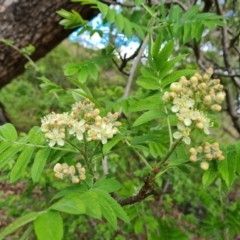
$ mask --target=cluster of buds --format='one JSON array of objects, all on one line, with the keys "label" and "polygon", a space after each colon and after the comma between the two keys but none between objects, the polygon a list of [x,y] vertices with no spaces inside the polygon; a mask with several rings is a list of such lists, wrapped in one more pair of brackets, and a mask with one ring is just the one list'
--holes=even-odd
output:
[{"label": "cluster of buds", "polygon": [[60,114],[52,113],[42,118],[41,123],[42,121],[41,129],[45,134],[46,139],[49,141],[49,146],[53,147],[56,144],[63,146],[67,130],[70,135],[74,135],[78,140],[82,140],[84,137],[86,131],[86,139],[89,141],[100,141],[104,144],[106,144],[108,139],[112,138],[116,134],[119,132],[117,127],[121,126],[121,123],[117,121],[118,116],[117,112],[113,114],[109,112],[106,117],[100,117],[100,110],[94,107],[95,105],[88,99],[86,99],[82,102],[77,102],[72,106],[72,110],[70,114],[66,113]]},{"label": "cluster of buds", "polygon": [[189,152],[191,154],[189,159],[191,162],[195,162],[199,160],[201,161],[200,166],[203,170],[207,170],[209,168],[209,164],[208,161],[217,160],[221,161],[225,159],[226,158],[222,155],[222,151],[219,148],[219,144],[216,142],[212,144],[211,144],[207,142],[203,145],[205,146],[199,146],[196,148],[190,148]]},{"label": "cluster of buds", "polygon": [[[62,164],[58,163],[54,166],[55,177],[62,179],[66,177],[70,177],[73,183],[79,183],[81,179],[82,180],[85,180],[86,178],[85,174],[86,170],[84,167],[82,167],[81,163],[77,163],[76,165],[76,169],[73,165],[69,166],[65,163]],[[76,170],[77,168],[77,172]]]},{"label": "cluster of buds", "polygon": [[179,82],[175,82],[170,85],[170,92],[165,92],[162,98],[164,102],[171,102],[172,104],[171,110],[175,113],[179,121],[177,125],[178,131],[173,134],[174,139],[182,139],[186,144],[190,144],[191,140],[189,136],[192,129],[194,126],[198,129],[203,130],[205,134],[209,134],[209,129],[212,125],[209,118],[204,114],[204,111],[211,110],[216,112],[221,111],[221,104],[225,98],[225,92],[223,92],[223,85],[221,85],[219,79],[210,79],[213,72],[212,68],[209,68],[205,74],[201,75],[199,73],[195,73],[189,80],[184,76],[180,78]]}]

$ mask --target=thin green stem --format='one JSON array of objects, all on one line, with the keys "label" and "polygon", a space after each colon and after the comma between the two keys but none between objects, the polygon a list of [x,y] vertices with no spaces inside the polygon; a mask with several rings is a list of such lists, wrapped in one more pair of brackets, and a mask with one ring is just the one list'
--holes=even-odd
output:
[{"label": "thin green stem", "polygon": [[33,60],[26,54],[22,53],[20,49],[12,44],[7,44],[5,40],[4,39],[0,39],[0,41],[7,45],[8,46],[12,47],[12,48],[24,56],[30,63],[35,69],[36,71],[37,69],[37,67]]},{"label": "thin green stem", "polygon": [[65,139],[65,143],[66,142],[70,145],[74,147],[76,149],[83,155],[84,155],[84,152],[81,150],[83,149],[81,149],[77,146],[67,139]]},{"label": "thin green stem", "polygon": [[170,147],[168,148],[171,148],[173,144],[172,131],[170,121],[168,114],[168,111],[166,107],[164,107],[164,110],[167,115],[167,122],[169,135],[170,141]]},{"label": "thin green stem", "polygon": [[84,160],[86,164],[91,175],[93,176],[94,174],[92,167],[92,164],[91,166],[90,162],[88,158],[87,146],[87,142],[86,135],[84,132],[83,137],[83,142],[84,146],[83,149],[84,147],[83,154]]},{"label": "thin green stem", "polygon": [[[152,170],[152,167],[151,166],[147,161],[137,150],[132,147],[133,150],[145,164],[148,168]],[[125,141],[130,148],[131,146],[131,145],[125,138]]]},{"label": "thin green stem", "polygon": [[95,154],[95,153],[101,142],[99,141],[98,141],[93,151],[92,152],[92,153],[89,158],[90,165],[92,162],[92,160]]},{"label": "thin green stem", "polygon": [[165,162],[165,161],[169,160],[168,159],[177,147],[179,144],[181,140],[180,138],[179,140],[175,141],[172,145],[168,152],[166,154],[160,161],[158,164],[158,166],[162,166]]}]

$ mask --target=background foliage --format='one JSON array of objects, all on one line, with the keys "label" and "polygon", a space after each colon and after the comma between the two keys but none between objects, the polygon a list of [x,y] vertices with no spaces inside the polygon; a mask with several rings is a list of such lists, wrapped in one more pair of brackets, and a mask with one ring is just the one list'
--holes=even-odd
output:
[{"label": "background foliage", "polygon": [[[105,51],[87,50],[65,41],[46,57],[37,63],[37,72],[29,67],[23,75],[1,90],[0,100],[4,102],[11,120],[23,140],[32,143],[41,143],[42,139],[35,139],[38,130],[31,130],[30,134],[26,134],[35,124],[39,126],[41,117],[53,111],[64,112],[74,103],[74,99],[47,81],[42,86],[45,91],[38,86],[44,83],[38,78],[43,76],[64,89],[68,89],[85,83],[99,103],[107,109],[116,111],[121,107],[123,112],[122,119],[125,128],[132,130],[131,144],[136,146],[143,144],[141,151],[148,147],[148,161],[153,166],[156,158],[161,157],[167,149],[164,136],[161,145],[145,136],[152,127],[161,126],[161,134],[167,133],[162,121],[157,119],[161,114],[140,118],[146,109],[150,111],[156,108],[154,91],[159,88],[155,78],[162,78],[165,87],[183,75],[194,73],[200,59],[195,60],[190,49],[199,47],[202,39],[202,50],[211,36],[210,32],[217,28],[219,33],[221,28],[216,26],[226,26],[223,22],[227,20],[227,26],[235,27],[239,13],[235,11],[222,21],[220,17],[209,12],[201,5],[189,7],[188,11],[177,4],[172,4],[169,8],[163,5],[150,7],[144,4],[140,9],[123,8],[122,13],[118,13],[98,1],[80,1],[84,3],[96,4],[108,22],[112,23],[130,39],[136,33],[141,40],[145,39],[146,34],[158,35],[161,30],[162,39],[154,38],[149,47],[160,48],[162,40],[166,45],[158,52],[152,50],[154,62],[148,59],[150,67],[166,72],[165,76],[149,71],[148,66],[139,66],[135,73],[136,82],[132,84],[129,98],[122,98],[126,91],[126,83],[129,78],[123,73],[119,73],[118,69],[131,73],[132,59],[127,60],[126,68],[119,67],[126,59],[117,58],[112,62],[112,47],[111,42]],[[124,207],[132,224],[119,221],[117,230],[116,220],[109,221],[109,216],[104,216],[108,221],[101,220],[97,213],[99,205],[94,202],[94,196],[99,198],[101,192],[93,192],[91,197],[86,196],[86,201],[92,201],[94,219],[83,215],[72,215],[61,213],[49,210],[39,216],[39,211],[49,208],[49,202],[55,194],[69,186],[69,182],[55,179],[51,170],[61,156],[63,162],[71,158],[71,154],[57,156],[51,161],[47,161],[42,174],[34,181],[31,164],[28,165],[24,154],[25,171],[11,171],[17,158],[6,154],[1,174],[2,199],[0,203],[1,209],[1,227],[4,227],[23,215],[23,222],[27,223],[37,218],[33,225],[25,225],[9,239],[35,239],[36,235],[40,239],[72,239],[189,239],[237,239],[240,233],[240,200],[239,184],[240,164],[236,162],[239,158],[239,144],[226,146],[227,159],[226,164],[219,173],[214,172],[214,177],[206,171],[202,180],[203,173],[198,167],[188,168],[184,167],[172,169],[156,180],[156,194],[139,203]],[[109,177],[114,177],[123,185],[118,194],[121,199],[137,194],[148,171],[132,147],[123,151],[119,148],[108,156]],[[226,128],[230,121],[226,112],[213,120],[217,123],[212,131],[215,137],[221,137],[220,141],[223,145],[235,143],[236,132],[231,128]],[[66,19],[60,23],[66,28],[86,23],[75,13],[70,14],[62,10],[57,12]],[[211,46],[208,51],[203,51],[205,59],[212,59],[214,65],[225,63],[222,57],[216,58],[220,44],[211,39]],[[58,231],[45,234],[41,229],[46,222]],[[164,70],[163,64],[172,53],[177,58]],[[155,21],[156,27],[150,31],[146,28],[148,21]],[[109,192],[116,191],[117,183],[112,180]],[[173,67],[176,62],[176,69],[169,78],[164,78]],[[50,209],[61,210],[60,200]],[[113,202],[106,212],[117,211]],[[230,10],[233,6],[225,3],[218,5]],[[195,144],[201,142],[200,136],[196,135]],[[9,183],[8,179],[13,182],[21,178],[19,183]],[[99,55],[104,56],[104,61],[99,61]],[[15,141],[15,136],[11,134],[10,140]],[[214,73],[221,75],[220,68]],[[213,10],[219,11],[217,3]],[[144,1],[135,1],[136,6]],[[227,76],[223,76],[223,80],[227,81]],[[227,84],[227,89],[233,87]],[[74,213],[69,208],[68,213]],[[64,232],[61,230],[64,222]],[[233,64],[232,68],[239,68]],[[25,149],[26,153],[32,150]]]}]

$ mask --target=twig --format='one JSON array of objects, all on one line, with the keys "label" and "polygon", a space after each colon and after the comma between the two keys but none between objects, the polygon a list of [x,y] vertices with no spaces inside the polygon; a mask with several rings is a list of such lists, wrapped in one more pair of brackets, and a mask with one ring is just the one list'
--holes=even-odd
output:
[{"label": "twig", "polygon": [[185,11],[189,10],[188,9],[188,7],[184,5],[181,1],[175,0],[169,0],[171,1],[166,1],[165,4],[166,7],[168,7],[172,4],[178,5]]},{"label": "twig", "polygon": [[130,91],[133,80],[134,75],[137,68],[138,64],[140,61],[142,55],[147,45],[149,38],[149,36],[147,35],[144,40],[141,47],[135,60],[134,61],[130,71],[130,73],[127,84],[125,88],[124,94],[124,98],[128,96]]},{"label": "twig", "polygon": [[108,161],[108,156],[104,156],[104,158],[102,160],[102,166],[104,174],[105,175],[109,174],[108,169],[108,163],[107,159]]},{"label": "twig", "polygon": [[109,0],[101,0],[101,2],[109,4],[118,5],[129,8],[136,7],[136,5],[134,4],[130,4],[120,3],[115,1]]},{"label": "twig", "polygon": [[137,195],[129,197],[125,199],[122,199],[118,200],[118,203],[122,206],[134,204],[134,203],[143,201],[145,199],[149,196],[154,194],[156,192],[153,189],[154,185],[151,180],[153,180],[149,178],[151,177],[149,175],[148,177],[144,179],[144,184],[140,190]]}]

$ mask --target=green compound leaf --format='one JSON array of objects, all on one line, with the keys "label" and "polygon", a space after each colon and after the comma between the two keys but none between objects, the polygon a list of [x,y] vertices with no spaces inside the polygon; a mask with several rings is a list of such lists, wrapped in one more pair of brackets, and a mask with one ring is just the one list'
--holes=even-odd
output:
[{"label": "green compound leaf", "polygon": [[215,161],[213,161],[209,163],[209,169],[203,172],[202,180],[202,184],[206,187],[210,185],[216,178],[218,174],[217,165]]},{"label": "green compound leaf", "polygon": [[108,13],[109,7],[107,5],[100,2],[97,2],[97,5],[100,11],[103,15],[105,17]]},{"label": "green compound leaf", "polygon": [[160,89],[160,85],[158,79],[153,77],[139,77],[137,81],[136,82],[138,85],[145,89],[152,90],[156,90]]},{"label": "green compound leaf", "polygon": [[12,183],[19,179],[21,177],[25,170],[32,156],[35,149],[35,147],[29,146],[25,146],[23,150],[17,160],[16,163],[13,168],[11,172],[10,178],[10,182]]},{"label": "green compound leaf", "polygon": [[51,148],[45,148],[38,150],[38,151],[35,157],[34,162],[31,169],[31,176],[34,183],[38,182],[41,174],[47,161],[51,151]]},{"label": "green compound leaf", "polygon": [[168,59],[172,53],[174,48],[174,43],[173,41],[169,41],[163,48],[160,52],[155,58],[154,56],[154,60],[158,71],[160,71],[164,65],[164,64]]},{"label": "green compound leaf", "polygon": [[135,112],[147,110],[156,109],[161,107],[161,103],[160,98],[159,96],[152,96],[147,98],[146,98],[132,103],[129,107],[128,110],[130,112]]},{"label": "green compound leaf", "polygon": [[183,76],[187,76],[192,75],[197,71],[189,69],[184,69],[186,70],[182,70],[176,71],[172,73],[171,73],[165,77],[164,78],[162,81],[162,84],[163,88],[167,87],[169,85],[173,82],[178,80]]},{"label": "green compound leaf", "polygon": [[120,135],[118,135],[116,136],[105,144],[104,145],[102,149],[103,154],[106,155],[116,144],[124,138],[124,136]]},{"label": "green compound leaf", "polygon": [[81,195],[76,193],[72,193],[64,197],[59,201],[51,206],[49,209],[51,209],[67,213],[71,214],[75,214],[77,215],[86,213],[86,206],[84,202],[81,198]]},{"label": "green compound leaf", "polygon": [[151,53],[152,57],[155,58],[158,56],[161,48],[162,42],[162,34],[159,34],[156,39],[154,43],[152,44]]},{"label": "green compound leaf", "polygon": [[133,124],[133,126],[138,126],[142,124],[150,121],[157,118],[161,117],[165,117],[166,115],[165,113],[159,110],[151,110],[147,112],[146,112],[138,118],[136,120]]},{"label": "green compound leaf", "polygon": [[94,189],[96,190],[90,190],[97,194],[98,199],[98,203],[101,209],[101,211],[104,217],[113,228],[114,229],[116,230],[117,228],[117,217],[111,205],[107,199],[105,199],[109,197],[104,196],[100,196],[102,195],[97,192],[102,190],[98,190]]},{"label": "green compound leaf", "polygon": [[34,126],[36,127],[34,127],[29,131],[28,136],[28,140],[31,144],[42,145],[40,144],[45,144],[46,141],[44,136],[43,132],[42,132],[40,127]]},{"label": "green compound leaf", "polygon": [[79,195],[84,193],[88,191],[88,189],[86,185],[82,185],[81,183],[81,185],[77,184],[78,185],[74,185],[66,188],[57,193],[51,200],[50,202],[51,202],[55,199],[60,198],[73,193],[79,193]]},{"label": "green compound leaf", "polygon": [[120,14],[116,14],[116,22],[115,22],[117,27],[119,31],[122,31],[124,27],[124,17]]},{"label": "green compound leaf", "polygon": [[91,191],[86,192],[83,194],[81,196],[82,201],[85,203],[86,209],[86,214],[90,216],[91,217],[98,219],[101,219],[102,214],[101,207],[99,203],[99,196],[94,192],[90,190]]},{"label": "green compound leaf", "polygon": [[0,159],[0,168],[4,166],[9,161],[20,151],[23,149],[24,145],[19,144],[15,144],[17,145],[14,145],[5,150],[2,154],[1,152]]},{"label": "green compound leaf", "polygon": [[7,142],[3,141],[1,142],[0,143],[0,153],[4,152],[5,150],[11,146],[12,146],[12,142]]},{"label": "green compound leaf", "polygon": [[237,167],[237,155],[236,146],[234,145],[229,145],[224,149],[224,153],[225,159],[222,161],[217,161],[217,163],[218,169],[223,179],[228,187],[230,187],[232,184],[235,178],[235,174]]},{"label": "green compound leaf", "polygon": [[34,229],[38,240],[61,240],[63,237],[63,224],[62,219],[59,213],[58,212],[49,210],[49,211],[43,213],[36,218],[34,222]]},{"label": "green compound leaf", "polygon": [[18,136],[17,133],[16,129],[15,128],[12,124],[8,123],[7,123],[2,126],[0,126],[0,136],[1,136],[5,139],[9,141],[16,141]]},{"label": "green compound leaf", "polygon": [[109,178],[111,179],[102,179],[98,181],[93,185],[93,189],[102,189],[103,191],[110,192],[108,193],[119,191],[117,190],[121,189],[121,185],[118,181],[113,178]]},{"label": "green compound leaf", "polygon": [[[114,211],[114,212],[116,215],[118,217],[124,221],[124,222],[129,223],[129,219],[126,213],[122,207],[117,203],[115,199],[114,199],[105,191],[98,189],[93,189],[91,190],[98,194],[99,198],[102,199],[108,203]],[[103,213],[104,215],[104,212]]]},{"label": "green compound leaf", "polygon": [[19,218],[15,221],[6,227],[0,234],[0,240],[5,239],[5,237],[13,233],[18,229],[26,224],[35,220],[41,213],[37,212],[31,212]]}]

